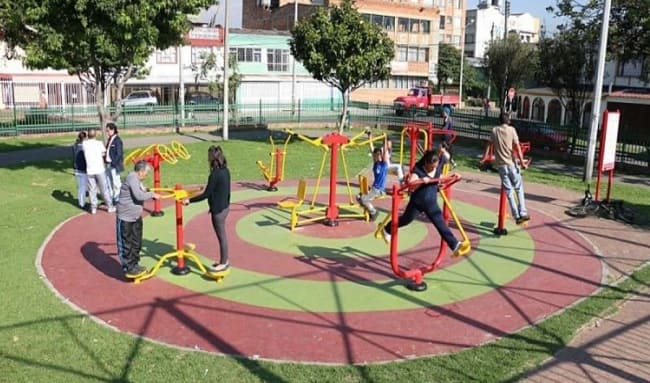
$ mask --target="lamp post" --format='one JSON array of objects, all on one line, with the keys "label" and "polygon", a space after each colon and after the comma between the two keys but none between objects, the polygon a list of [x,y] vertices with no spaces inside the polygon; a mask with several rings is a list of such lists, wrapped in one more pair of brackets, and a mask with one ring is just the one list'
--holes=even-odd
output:
[{"label": "lamp post", "polygon": [[222,136],[223,140],[228,140],[229,108],[229,61],[230,53],[229,55],[228,32],[229,25],[228,14],[228,0],[224,0],[224,28],[223,32],[224,44],[224,60],[223,79],[224,83],[223,88],[223,105],[224,109],[223,116],[223,127]]},{"label": "lamp post", "polygon": [[461,108],[463,105],[463,79],[464,63],[465,41],[465,35],[467,26],[474,24],[474,19],[468,23],[464,25],[463,31],[461,35],[461,56],[460,67],[459,90],[459,101]]},{"label": "lamp post", "polygon": [[[292,98],[291,103],[292,103],[291,107],[292,115],[296,114],[295,113],[296,97],[296,62],[295,57],[292,57]],[[293,25],[295,29],[298,19],[298,0],[294,0],[294,23]]]}]

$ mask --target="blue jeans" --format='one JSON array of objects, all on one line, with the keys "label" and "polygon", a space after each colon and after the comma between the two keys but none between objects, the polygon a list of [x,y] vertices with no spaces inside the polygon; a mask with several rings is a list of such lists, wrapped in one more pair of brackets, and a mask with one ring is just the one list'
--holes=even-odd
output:
[{"label": "blue jeans", "polygon": [[[511,209],[512,215],[516,220],[524,216],[528,216],[525,203],[523,183],[519,167],[513,164],[514,165],[502,165],[498,166],[498,169],[502,184]],[[515,192],[517,193],[516,198],[515,200]]]}]

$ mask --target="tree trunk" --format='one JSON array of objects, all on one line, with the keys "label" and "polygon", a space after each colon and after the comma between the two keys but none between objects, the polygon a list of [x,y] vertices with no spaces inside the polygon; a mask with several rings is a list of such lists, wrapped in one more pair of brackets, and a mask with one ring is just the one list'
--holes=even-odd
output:
[{"label": "tree trunk", "polygon": [[341,93],[343,101],[343,106],[342,113],[340,118],[338,132],[342,134],[345,126],[348,110],[348,102],[347,91],[341,89]]}]

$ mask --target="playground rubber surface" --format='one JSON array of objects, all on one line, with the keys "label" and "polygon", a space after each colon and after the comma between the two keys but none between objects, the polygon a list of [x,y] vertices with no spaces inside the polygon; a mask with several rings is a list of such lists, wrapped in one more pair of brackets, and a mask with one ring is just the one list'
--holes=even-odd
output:
[{"label": "playground rubber surface", "polygon": [[[368,363],[408,359],[458,351],[494,340],[534,324],[595,292],[601,284],[603,268],[594,246],[581,235],[540,210],[530,209],[533,219],[527,228],[515,226],[512,219],[506,220],[507,236],[496,237],[492,232],[497,219],[498,193],[489,194],[464,187],[463,181],[453,188],[452,204],[473,244],[469,256],[453,260],[449,250],[439,269],[424,276],[429,289],[416,293],[405,288],[405,282],[392,273],[387,245],[373,236],[376,224],[353,219],[340,219],[338,227],[328,227],[317,221],[289,231],[289,212],[278,208],[276,203],[295,194],[296,183],[282,183],[279,192],[269,193],[251,183],[234,183],[227,232],[232,271],[220,284],[203,277],[190,260],[191,273],[182,277],[169,273],[175,262],[166,263],[154,277],[136,285],[123,278],[115,246],[115,215],[100,211],[97,215],[81,214],[59,225],[43,246],[38,260],[45,278],[56,292],[72,306],[119,330],[171,345],[225,354],[284,361],[327,363]],[[399,265],[407,270],[432,263],[439,251],[441,239],[431,224],[419,219],[399,231]],[[145,217],[142,264],[151,268],[160,256],[176,249],[174,205],[166,204],[164,217]],[[218,243],[212,229],[206,202],[184,207],[185,243],[194,243],[206,266],[218,258]],[[381,221],[390,210],[389,198],[377,201]],[[337,188],[337,203],[349,203],[346,187]],[[321,203],[327,202],[327,190],[321,189],[316,199]],[[459,231],[452,225],[452,231],[459,237]]]}]

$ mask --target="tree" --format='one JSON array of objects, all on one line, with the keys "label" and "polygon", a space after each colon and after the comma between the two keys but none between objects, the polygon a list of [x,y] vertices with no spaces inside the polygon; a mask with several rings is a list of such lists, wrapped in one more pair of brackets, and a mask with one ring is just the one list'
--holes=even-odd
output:
[{"label": "tree", "polygon": [[[608,42],[608,52],[621,61],[640,60],[650,56],[650,13],[648,9],[648,0],[613,0],[611,9]],[[558,16],[569,18],[569,24],[562,27],[583,30],[589,36],[591,45],[597,46],[599,40],[603,8],[602,1],[591,0],[583,2],[577,2],[573,0],[556,0],[557,7],[546,8]],[[644,60],[642,69],[643,79],[647,80],[650,76],[650,63]]]},{"label": "tree", "polygon": [[318,80],[337,88],[341,93],[343,101],[343,108],[339,125],[339,132],[342,132],[347,114],[349,93],[357,89],[365,84],[387,79],[390,74],[390,62],[394,56],[394,44],[387,34],[375,25],[364,20],[354,6],[351,0],[343,0],[341,4],[327,9],[321,8],[314,14],[296,24],[291,31],[292,37],[289,42],[292,55]]},{"label": "tree", "polygon": [[[563,28],[550,38],[545,38],[540,41],[539,48],[539,55],[540,69],[537,74],[537,78],[540,83],[551,88],[571,117],[571,125],[575,128],[579,127],[584,105],[593,87],[591,83],[595,73],[595,65],[598,53],[595,45],[590,43],[588,34],[584,29],[570,28]],[[578,129],[572,129],[570,152],[574,149],[577,138]]]},{"label": "tree", "polygon": [[108,119],[116,119],[122,112],[118,101],[115,113],[111,115],[104,105],[104,95],[110,84],[116,85],[119,102],[123,87],[130,78],[146,72],[145,64],[155,49],[163,49],[183,43],[183,35],[190,27],[186,14],[196,14],[200,9],[212,4],[212,0],[134,0],[126,1],[104,0],[30,0],[10,3],[13,8],[15,3],[24,4],[14,8],[3,9],[0,13],[0,25],[3,29],[9,47],[21,47],[24,51],[23,63],[30,69],[64,69],[73,75],[77,75],[83,84],[94,91],[101,124],[103,128]]},{"label": "tree", "polygon": [[[200,78],[208,80],[208,89],[211,94],[217,94],[222,101],[224,98],[224,82],[221,78],[221,74],[218,74],[218,69],[222,67],[217,62],[217,57],[213,52],[202,57],[202,62],[199,68],[199,74],[196,78],[196,82]],[[232,54],[229,57],[229,71],[228,88],[229,92],[228,103],[233,116],[236,110],[235,106],[236,102],[236,93],[241,83],[241,75],[238,70],[238,63],[236,55]]]},{"label": "tree", "polygon": [[[523,83],[527,78],[534,75],[537,64],[537,53],[534,47],[529,44],[522,43],[516,34],[509,34],[506,39],[493,41],[489,46],[486,52],[485,64],[490,74],[494,85],[499,91],[499,95],[500,102],[503,102],[506,90],[511,87],[516,87]],[[505,105],[501,104],[502,110]]]},{"label": "tree", "polygon": [[439,89],[442,93],[446,93],[447,84],[453,81],[459,81],[460,73],[460,62],[461,56],[460,51],[451,45],[447,44],[439,44],[437,77]]}]

